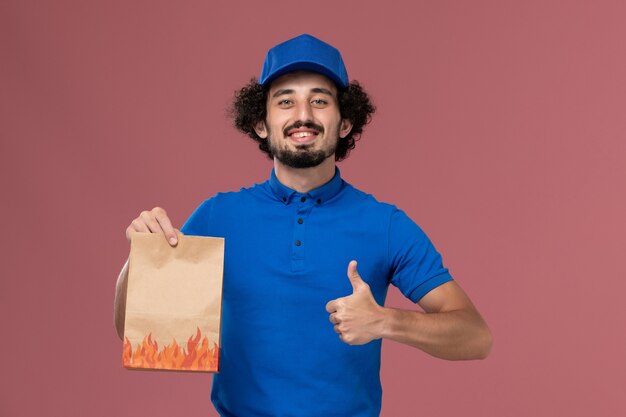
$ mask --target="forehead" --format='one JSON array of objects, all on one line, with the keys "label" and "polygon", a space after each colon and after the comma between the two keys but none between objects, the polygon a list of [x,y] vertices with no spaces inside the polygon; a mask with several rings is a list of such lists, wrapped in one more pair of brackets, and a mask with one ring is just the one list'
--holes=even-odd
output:
[{"label": "forehead", "polygon": [[307,92],[315,88],[322,88],[331,91],[336,97],[337,89],[333,81],[323,75],[316,73],[299,71],[283,75],[272,82],[269,89],[269,97],[271,97],[274,92],[280,90],[294,90],[294,92]]}]

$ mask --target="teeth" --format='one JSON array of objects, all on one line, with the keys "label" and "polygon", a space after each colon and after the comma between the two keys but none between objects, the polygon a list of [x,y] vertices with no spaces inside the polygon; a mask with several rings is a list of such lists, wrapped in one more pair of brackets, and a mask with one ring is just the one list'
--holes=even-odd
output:
[{"label": "teeth", "polygon": [[314,135],[313,134],[312,132],[297,132],[293,134],[292,135],[292,136],[300,138],[310,136]]}]

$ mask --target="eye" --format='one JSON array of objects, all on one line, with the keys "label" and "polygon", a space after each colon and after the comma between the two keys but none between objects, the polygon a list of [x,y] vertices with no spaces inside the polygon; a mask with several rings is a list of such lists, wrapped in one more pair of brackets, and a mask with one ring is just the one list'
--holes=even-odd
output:
[{"label": "eye", "polygon": [[284,107],[288,106],[292,104],[292,101],[288,99],[283,99],[278,102],[278,105]]},{"label": "eye", "polygon": [[326,100],[322,99],[314,99],[311,103],[319,106],[327,105],[329,103]]}]

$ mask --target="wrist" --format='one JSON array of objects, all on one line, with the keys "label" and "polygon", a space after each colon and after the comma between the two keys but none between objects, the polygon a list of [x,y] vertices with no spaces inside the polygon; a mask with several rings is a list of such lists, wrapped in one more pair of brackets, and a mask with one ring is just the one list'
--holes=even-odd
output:
[{"label": "wrist", "polygon": [[424,313],[417,311],[411,311],[394,308],[384,308],[384,310],[381,314],[382,320],[380,337],[401,342],[406,336],[407,331],[414,332],[419,327],[419,323],[422,318]]},{"label": "wrist", "polygon": [[378,330],[378,334],[379,338],[389,338],[392,334],[395,319],[396,311],[395,309],[381,306],[379,311],[380,323]]}]

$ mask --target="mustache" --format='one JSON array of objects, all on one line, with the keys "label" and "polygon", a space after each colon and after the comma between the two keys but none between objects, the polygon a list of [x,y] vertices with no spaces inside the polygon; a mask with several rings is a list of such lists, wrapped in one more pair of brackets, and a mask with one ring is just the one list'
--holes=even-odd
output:
[{"label": "mustache", "polygon": [[283,131],[284,136],[288,136],[288,131],[294,129],[302,128],[303,127],[316,130],[320,133],[324,132],[324,127],[313,122],[307,122],[297,121],[291,125],[287,126]]}]

